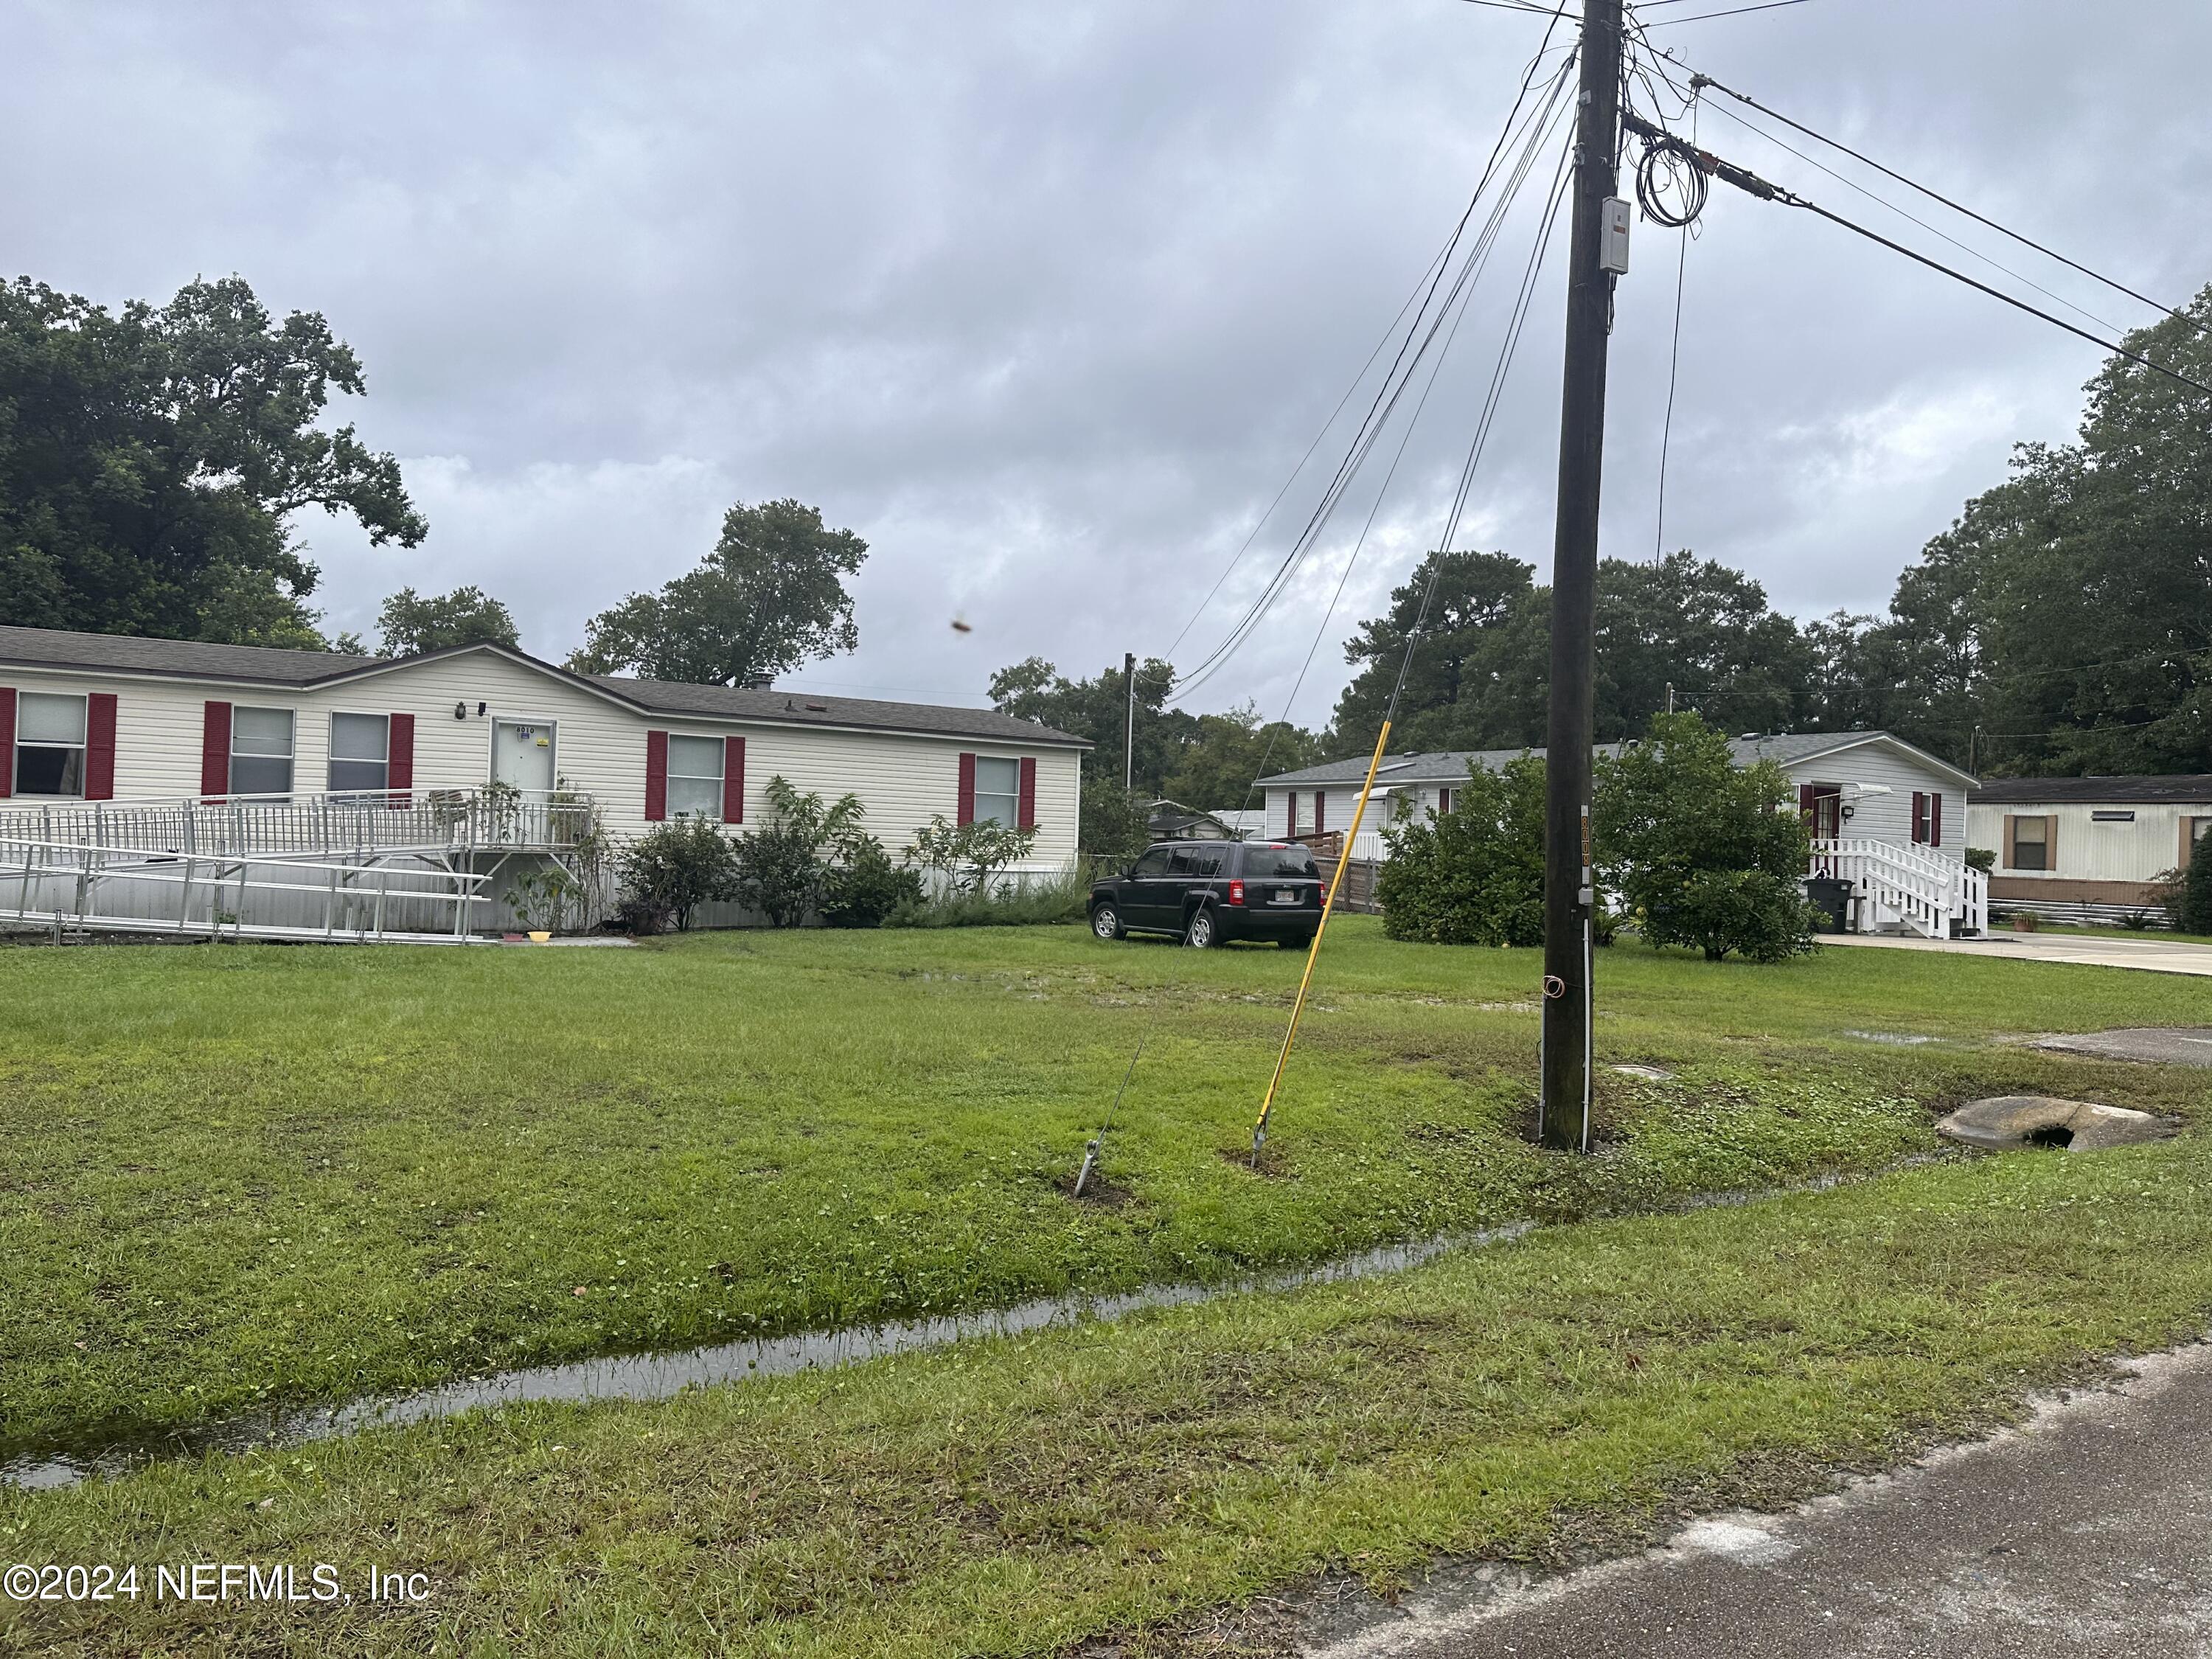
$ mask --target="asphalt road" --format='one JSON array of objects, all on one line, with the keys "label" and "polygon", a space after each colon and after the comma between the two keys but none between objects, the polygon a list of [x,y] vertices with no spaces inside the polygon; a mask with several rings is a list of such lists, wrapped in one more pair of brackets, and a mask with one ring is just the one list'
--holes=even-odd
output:
[{"label": "asphalt road", "polygon": [[1394,1610],[1368,1603],[1307,1616],[1301,1652],[1322,1659],[2043,1659],[2043,1656],[2193,1659],[2212,1650],[2212,1345],[2138,1361],[2134,1381],[2045,1405],[2027,1425],[1778,1515],[1735,1514],[1698,1522],[1654,1552],[1546,1580],[1480,1567],[1452,1568]]}]

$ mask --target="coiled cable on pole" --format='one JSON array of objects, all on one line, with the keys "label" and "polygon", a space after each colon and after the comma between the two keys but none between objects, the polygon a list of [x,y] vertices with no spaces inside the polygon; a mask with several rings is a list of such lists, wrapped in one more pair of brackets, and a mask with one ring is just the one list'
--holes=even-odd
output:
[{"label": "coiled cable on pole", "polygon": [[1682,228],[1696,221],[1705,207],[1709,189],[1709,176],[1695,160],[1675,148],[1648,145],[1636,167],[1636,187],[1638,204],[1647,219],[1668,228]]}]

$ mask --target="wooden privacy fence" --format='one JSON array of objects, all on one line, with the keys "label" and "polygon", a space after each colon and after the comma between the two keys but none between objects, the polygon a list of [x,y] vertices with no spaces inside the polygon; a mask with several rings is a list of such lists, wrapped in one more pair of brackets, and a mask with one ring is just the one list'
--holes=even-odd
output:
[{"label": "wooden privacy fence", "polygon": [[[1353,857],[1346,860],[1345,837],[1340,830],[1297,836],[1291,839],[1311,850],[1325,885],[1334,879],[1339,862],[1346,863],[1342,884],[1338,891],[1335,908],[1340,911],[1380,914],[1381,907],[1376,896],[1381,860],[1371,858]],[[1364,834],[1361,838],[1363,843],[1370,838]]]}]

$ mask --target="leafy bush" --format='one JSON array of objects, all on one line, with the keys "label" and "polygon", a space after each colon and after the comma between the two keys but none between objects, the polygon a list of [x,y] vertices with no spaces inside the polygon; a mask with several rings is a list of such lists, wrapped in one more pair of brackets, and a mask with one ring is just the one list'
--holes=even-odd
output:
[{"label": "leafy bush", "polygon": [[[694,909],[701,903],[729,899],[737,895],[739,874],[736,851],[715,825],[702,818],[684,817],[655,827],[630,844],[617,861],[625,895],[614,913],[626,927],[661,915],[672,920],[678,931],[688,930]],[[658,932],[659,927],[631,927],[631,932]]]},{"label": "leafy bush", "polygon": [[902,903],[884,920],[885,927],[931,928],[945,927],[1047,925],[1081,922],[1086,916],[1090,884],[1079,872],[1070,872],[1062,876],[1018,884],[1007,883],[994,891],[950,890]]},{"label": "leafy bush", "polygon": [[[860,827],[865,811],[857,796],[849,793],[828,804],[818,793],[800,792],[781,775],[771,777],[765,791],[775,821],[741,837],[738,844],[736,897],[763,913],[775,927],[796,927],[824,908],[839,873],[865,866],[872,872],[874,859],[890,863],[882,844]],[[868,901],[858,884],[844,896],[839,914],[852,919],[836,925],[873,925],[882,913],[866,923],[858,919]]]},{"label": "leafy bush", "polygon": [[851,855],[848,861],[831,871],[822,897],[821,915],[825,925],[834,927],[869,927],[882,925],[902,907],[921,903],[925,895],[920,874],[895,864],[880,843],[871,836]]},{"label": "leafy bush", "polygon": [[1146,799],[1094,769],[1082,781],[1079,826],[1079,845],[1084,852],[1111,860],[1127,860],[1140,853],[1151,840]]},{"label": "leafy bush", "polygon": [[1967,866],[1979,872],[1986,876],[1994,873],[1996,854],[1993,849],[1968,847],[1964,852],[1964,860]]},{"label": "leafy bush", "polygon": [[2186,871],[2179,868],[2168,868],[2153,878],[2149,884],[2151,899],[2154,907],[2163,912],[2166,927],[2178,930],[2182,927],[2182,915],[2187,875]]},{"label": "leafy bush", "polygon": [[2181,931],[2199,934],[2212,933],[2212,842],[2201,842],[2182,877],[2178,908],[2179,924]]},{"label": "leafy bush", "polygon": [[1411,817],[1385,830],[1391,852],[1378,877],[1377,893],[1389,938],[1432,943],[1498,945],[1540,945],[1544,933],[1544,761],[1525,754],[1496,771],[1473,765],[1466,785],[1455,791],[1452,811]]},{"label": "leafy bush", "polygon": [[1799,890],[1810,856],[1808,836],[1786,775],[1771,761],[1740,768],[1733,763],[1727,738],[1694,714],[1655,716],[1647,739],[1600,763],[1593,823],[1601,868],[1637,918],[1640,930],[1651,944],[1695,945],[1712,962],[1735,953],[1757,962],[1775,962],[1814,948],[1814,913]]},{"label": "leafy bush", "polygon": [[908,866],[942,875],[945,885],[955,893],[986,893],[994,876],[1028,854],[1038,833],[1033,829],[1011,829],[988,818],[956,826],[939,814],[920,832],[904,856]]},{"label": "leafy bush", "polygon": [[666,932],[674,923],[674,913],[654,896],[629,891],[617,899],[610,914],[609,920],[617,930],[634,937],[650,936]]}]

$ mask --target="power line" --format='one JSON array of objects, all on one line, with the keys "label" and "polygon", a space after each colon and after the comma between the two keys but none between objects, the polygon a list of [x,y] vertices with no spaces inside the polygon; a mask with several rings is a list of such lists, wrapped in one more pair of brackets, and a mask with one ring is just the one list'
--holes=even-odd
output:
[{"label": "power line", "polygon": [[1828,146],[1849,155],[1893,179],[1994,230],[2171,317],[2186,319],[2183,313],[2076,261],[1954,200],[1844,144],[1805,125],[1703,73],[1692,73],[1692,87],[1709,86]]},{"label": "power line", "polygon": [[1716,112],[1754,135],[1779,148],[1884,208],[2076,313],[2110,329],[2125,332],[2124,325],[2090,311],[1872,192],[1844,175],[1827,167],[1723,106],[1713,106]]},{"label": "power line", "polygon": [[1657,564],[1663,556],[1664,511],[1672,416],[1675,400],[1687,244],[1692,236],[1689,224],[1680,227],[1677,280],[1670,350],[1669,375],[1662,428],[1655,527],[1654,564]]},{"label": "power line", "polygon": [[2200,392],[2212,395],[2212,387],[2156,362],[2119,343],[2104,338],[1940,262],[1699,149],[1628,111],[1623,112],[1624,125],[1645,139],[1654,150],[1668,150],[1689,160],[1704,173],[1717,176],[1758,198],[1808,211],[2015,308]]},{"label": "power line", "polygon": [[[1255,542],[1355,393],[1418,300],[1434,295],[1434,280],[1447,262],[1491,179],[1497,160],[1510,137],[1542,58],[1548,53],[1558,14],[1553,14],[1554,22],[1526,68],[1496,143],[1468,203],[1446,243],[1426,265],[1392,322],[1247,538],[1163,654],[1170,659]],[[1530,9],[1516,0],[1492,0],[1509,9]]]},{"label": "power line", "polygon": [[1661,27],[1721,17],[1724,17],[1805,3],[1807,0],[1767,0],[1763,3],[1696,15],[1692,16],[1663,19],[1644,27]]},{"label": "power line", "polygon": [[1411,332],[1366,419],[1299,536],[1257,599],[1212,651],[1177,682],[1177,697],[1186,694],[1230,658],[1277,601],[1340,506],[1352,480],[1379,439],[1412,380],[1413,374],[1455,307],[1483,270],[1501,228],[1561,111],[1569,107],[1561,96],[1576,58],[1569,57],[1553,82],[1546,102],[1533,113],[1525,129],[1527,138],[1499,200],[1468,254],[1415,349],[1407,356]]}]

